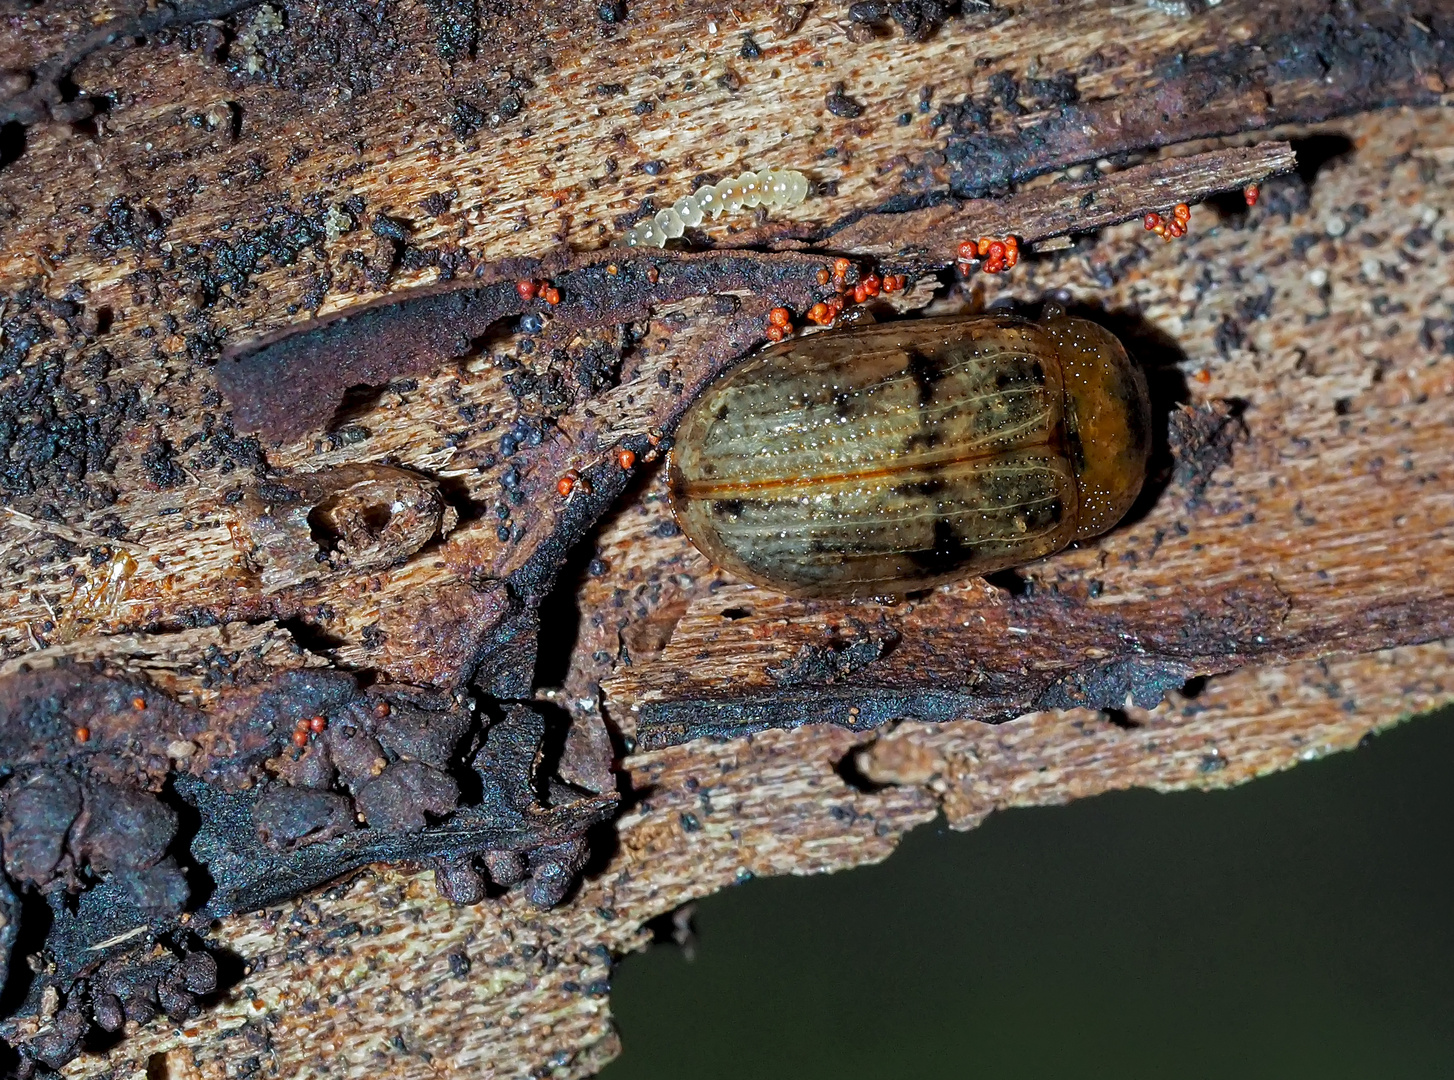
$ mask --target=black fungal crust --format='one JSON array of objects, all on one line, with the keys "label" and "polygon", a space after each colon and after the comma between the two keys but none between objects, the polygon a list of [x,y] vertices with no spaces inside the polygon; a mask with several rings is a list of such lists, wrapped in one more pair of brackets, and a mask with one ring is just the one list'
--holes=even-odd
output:
[{"label": "black fungal crust", "polygon": [[862,25],[874,26],[892,19],[908,39],[917,42],[927,41],[949,17],[961,13],[961,8],[980,13],[993,10],[993,5],[984,0],[967,0],[963,4],[956,0],[862,0],[849,6],[849,18],[851,22]]},{"label": "black fungal crust", "polygon": [[261,0],[176,0],[176,2],[149,6],[144,13],[134,16],[118,16],[78,36],[56,55],[47,58],[30,71],[30,86],[0,103],[0,124],[16,122],[27,126],[48,118],[73,122],[89,117],[97,104],[87,100],[67,100],[64,82],[78,64],[93,53],[112,46],[146,39],[169,27],[221,18],[253,6]]},{"label": "black fungal crust", "polygon": [[[216,963],[189,928],[213,918],[284,901],[377,861],[441,866],[446,898],[472,903],[483,896],[483,876],[473,865],[526,868],[517,875],[493,875],[504,888],[529,875],[528,893],[542,907],[562,900],[585,861],[584,833],[615,813],[617,795],[586,796],[556,784],[542,800],[535,779],[545,721],[525,704],[500,704],[483,717],[470,696],[392,684],[363,688],[344,672],[310,670],[290,671],[223,695],[209,715],[177,703],[142,681],[66,666],[9,676],[0,687],[0,974],[13,971],[23,890],[43,895],[53,911],[39,969],[17,1014],[0,1023],[0,1035],[19,1047],[25,1069],[64,1066],[94,1030],[115,1031],[121,1017],[145,1021],[160,1012],[182,1021],[216,985]],[[50,992],[63,1006],[37,1033],[22,1034]],[[479,796],[461,804],[456,776],[468,773]],[[523,697],[529,686],[505,686]]]}]

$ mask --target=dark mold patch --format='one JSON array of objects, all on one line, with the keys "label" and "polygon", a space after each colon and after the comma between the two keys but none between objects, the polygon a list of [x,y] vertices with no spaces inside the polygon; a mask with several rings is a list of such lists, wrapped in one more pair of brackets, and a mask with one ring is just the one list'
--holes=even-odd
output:
[{"label": "dark mold patch", "polygon": [[[311,252],[320,262],[325,259],[324,245],[326,230],[324,212],[305,213],[285,205],[267,208],[259,227],[229,231],[232,239],[210,238],[201,243],[182,246],[179,251],[183,280],[190,280],[196,305],[205,308],[216,303],[226,290],[237,296],[245,293],[254,275],[268,268],[295,265],[304,252]],[[362,212],[362,199],[354,205]]]},{"label": "dark mold patch", "polygon": [[[730,699],[653,702],[642,706],[637,728],[637,749],[648,751],[704,737],[735,738],[772,728],[790,728],[826,722],[857,731],[867,731],[896,720],[943,722],[972,716],[983,718],[982,701],[972,694],[953,690],[892,691],[884,689],[816,686],[809,690],[785,690]],[[1004,719],[1018,713],[1003,712],[997,718]]]},{"label": "dark mold patch", "polygon": [[50,993],[62,1006],[32,1038],[11,1022],[0,1023],[0,1034],[18,1045],[26,1061],[57,1069],[74,1056],[92,1031],[116,1031],[123,1019],[188,1018],[217,984],[217,963],[185,929],[215,917],[284,901],[375,861],[439,863],[449,897],[474,896],[475,863],[525,866],[532,898],[545,905],[564,897],[584,860],[583,835],[615,811],[616,794],[586,796],[553,787],[549,801],[537,795],[536,765],[545,731],[542,719],[525,706],[505,705],[490,719],[479,714],[470,696],[397,684],[363,688],[350,676],[334,671],[293,671],[225,693],[209,715],[178,704],[140,681],[63,667],[11,676],[0,687],[0,756],[6,781],[0,791],[0,974],[9,966],[19,940],[20,893],[45,896],[52,915],[41,952],[44,962],[16,1016],[33,1016]]},{"label": "dark mold patch", "polygon": [[767,675],[781,687],[790,687],[826,684],[851,677],[867,668],[888,653],[898,641],[898,632],[886,627],[872,628],[857,624],[853,637],[836,638],[823,645],[803,645],[792,658],[779,665],[766,668]]},{"label": "dark mold patch", "polygon": [[1203,495],[1215,471],[1231,461],[1234,446],[1248,437],[1247,429],[1241,417],[1246,403],[1233,400],[1216,400],[1197,407],[1183,405],[1171,412],[1169,423],[1169,446],[1175,462],[1172,475],[1173,482],[1184,490],[1188,509],[1201,505]]},{"label": "dark mold patch", "polygon": [[479,35],[479,16],[477,0],[426,0],[430,27],[438,56],[446,62],[453,63],[474,57]]},{"label": "dark mold patch", "polygon": [[1192,667],[1185,662],[1147,657],[1133,657],[1084,665],[1061,677],[1042,694],[1035,704],[1036,709],[1088,708],[1093,709],[1124,709],[1128,699],[1139,708],[1150,709],[1160,703],[1166,691],[1183,686],[1192,674]]},{"label": "dark mold patch", "polygon": [[[849,6],[849,19],[853,25],[875,29],[893,20],[908,40],[916,42],[925,42],[952,16],[972,13],[981,15],[994,12],[994,5],[987,0],[861,0]],[[850,34],[856,39],[862,39],[861,35]]]},{"label": "dark mold patch", "polygon": [[48,117],[63,122],[72,123],[86,119],[102,102],[77,98],[68,81],[69,74],[89,55],[114,45],[143,41],[170,27],[225,17],[255,4],[259,0],[178,0],[173,3],[157,5],[137,16],[119,16],[78,35],[58,53],[42,61],[30,72],[27,86],[0,103],[0,123],[30,125]]},{"label": "dark mold patch", "polygon": [[115,490],[107,477],[115,469],[117,446],[143,416],[139,387],[124,378],[108,379],[109,355],[103,348],[69,361],[61,350],[46,350],[38,359],[22,363],[33,349],[52,334],[33,314],[29,301],[23,296],[4,323],[5,339],[0,356],[0,495],[21,499],[46,491],[50,502],[69,501],[72,505],[103,506],[115,500]]},{"label": "dark mold patch", "polygon": [[363,0],[291,0],[276,6],[264,5],[229,21],[232,37],[224,65],[239,79],[267,82],[297,93],[320,90],[345,91],[354,97],[368,94],[384,86],[400,58],[404,42],[391,16],[394,7]]}]

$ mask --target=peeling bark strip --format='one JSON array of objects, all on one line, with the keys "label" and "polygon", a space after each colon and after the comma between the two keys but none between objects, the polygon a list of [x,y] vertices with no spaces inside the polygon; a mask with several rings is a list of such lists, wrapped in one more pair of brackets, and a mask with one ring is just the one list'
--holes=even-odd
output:
[{"label": "peeling bark strip", "polygon": [[[940,113],[952,131],[945,152],[953,192],[966,196],[982,195],[1071,164],[1201,138],[1245,132],[1291,122],[1317,122],[1355,111],[1397,105],[1440,104],[1446,83],[1454,82],[1454,59],[1446,45],[1454,35],[1454,15],[1400,3],[1270,3],[1257,7],[1258,26],[1246,38],[1213,40],[1206,49],[1186,49],[1156,63],[1139,88],[1103,101],[1060,104],[1029,124],[986,127],[993,107],[1016,106],[1021,86],[1012,79],[993,84],[991,96],[944,106]],[[1227,10],[1219,15],[1246,18],[1246,13]]]},{"label": "peeling bark strip", "polygon": [[[382,384],[393,378],[432,371],[465,352],[499,320],[511,317],[534,320],[525,333],[543,333],[546,342],[566,339],[571,332],[645,319],[654,307],[697,297],[741,291],[802,308],[832,292],[817,282],[817,271],[832,263],[809,255],[736,252],[688,254],[619,252],[511,262],[482,275],[497,280],[484,286],[468,285],[441,292],[435,286],[416,296],[404,295],[229,351],[217,368],[218,384],[234,405],[236,421],[245,430],[260,430],[273,441],[293,438],[324,427],[349,387]],[[516,282],[547,276],[560,289],[559,305],[523,299]]]},{"label": "peeling bark strip", "polygon": [[[762,595],[754,590],[753,611],[703,640],[697,627],[678,624],[679,644],[655,664],[621,671],[606,686],[611,696],[632,702],[639,745],[651,750],[701,737],[730,738],[774,728],[826,722],[861,732],[897,720],[1002,722],[1039,709],[1152,707],[1192,679],[1228,672],[1254,661],[1282,663],[1327,652],[1331,644],[1340,654],[1376,649],[1389,640],[1419,643],[1454,637],[1454,596],[1405,604],[1372,605],[1332,643],[1324,635],[1306,636],[1285,625],[1292,605],[1268,575],[1205,587],[1187,583],[1173,594],[1151,602],[1099,603],[1060,592],[1005,599],[986,586],[935,592],[901,614],[895,606],[833,605]],[[770,648],[777,655],[792,649],[795,668],[808,674],[787,686],[768,660],[749,667],[733,662],[767,626],[778,626]],[[869,627],[895,644],[841,680],[827,660],[870,636]]]},{"label": "peeling bark strip", "polygon": [[[486,282],[436,286],[394,296],[323,320],[229,347],[216,371],[217,383],[232,404],[238,429],[261,431],[269,440],[289,440],[326,427],[347,389],[436,370],[452,358],[462,356],[500,320],[535,316],[549,337],[646,318],[658,306],[713,294],[754,294],[771,306],[791,305],[800,319],[810,305],[833,294],[814,275],[832,264],[808,254],[775,254],[735,251],[637,253],[615,250],[541,260],[516,260],[480,271]],[[892,268],[917,273],[951,266],[960,241],[984,235],[1014,235],[1028,242],[1100,228],[1257,182],[1291,169],[1296,162],[1288,144],[1274,141],[1248,149],[1223,150],[1150,163],[1102,179],[1040,189],[1003,199],[948,203],[909,213],[871,213],[824,238],[826,248],[852,256],[877,255]],[[523,299],[515,283],[542,277],[550,279],[561,292],[558,306]],[[753,312],[760,333],[751,334],[752,320],[741,321],[750,342],[764,342],[765,323]],[[659,388],[642,386],[642,394],[659,394]]]},{"label": "peeling bark strip", "polygon": [[1218,193],[1240,189],[1294,169],[1295,155],[1287,142],[1273,141],[1246,148],[1232,149],[1161,159],[1089,180],[1068,182],[994,199],[951,200],[928,208],[897,213],[871,213],[832,231],[820,241],[824,247],[853,254],[878,256],[893,270],[903,262],[915,267],[947,267],[954,263],[959,243],[980,237],[1014,235],[1026,244],[1102,228],[1165,210],[1177,202],[1196,203]]}]

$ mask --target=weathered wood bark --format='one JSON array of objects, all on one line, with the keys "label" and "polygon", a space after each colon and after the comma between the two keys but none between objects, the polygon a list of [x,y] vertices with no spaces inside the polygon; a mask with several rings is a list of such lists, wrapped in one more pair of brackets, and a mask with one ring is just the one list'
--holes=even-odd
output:
[{"label": "weathered wood bark", "polygon": [[[339,669],[388,683],[559,708],[559,774],[587,791],[627,791],[627,805],[573,900],[540,914],[519,894],[454,908],[408,867],[379,867],[326,892],[220,920],[214,935],[249,964],[246,975],[184,1026],[152,1025],[66,1067],[75,1076],[166,1066],[169,1075],[587,1075],[617,1052],[606,999],[612,957],[641,945],[646,920],[749,875],[823,872],[887,856],[903,832],[941,812],[962,829],[1000,808],[1060,801],[1122,786],[1224,786],[1355,744],[1369,731],[1450,700],[1454,599],[1454,234],[1453,11],[1388,3],[1167,5],[908,3],[866,22],[864,5],[399,3],[114,5],[51,3],[12,15],[0,38],[7,104],[0,136],[0,442],[0,680],[58,662],[129,674],[210,715],[269,673]],[[1119,331],[1150,374],[1164,443],[1141,506],[1111,535],[991,584],[973,581],[893,604],[792,601],[727,579],[675,532],[652,451],[695,390],[762,339],[769,307],[803,311],[827,293],[817,274],[837,257],[911,278],[887,309],[958,311],[1055,294]],[[819,189],[793,211],[721,219],[693,238],[697,254],[604,250],[628,223],[713,178],[768,165],[803,169]],[[1000,278],[955,267],[960,240],[1010,232],[1043,249]],[[1196,201],[1188,238],[1164,245],[1134,219]],[[521,298],[517,280],[559,284],[559,306]],[[217,652],[245,655],[247,672],[218,678]],[[401,510],[381,525],[367,516],[382,491]],[[563,501],[556,484],[571,469],[587,480]],[[1240,188],[1262,179],[1262,200],[1248,209]]]}]

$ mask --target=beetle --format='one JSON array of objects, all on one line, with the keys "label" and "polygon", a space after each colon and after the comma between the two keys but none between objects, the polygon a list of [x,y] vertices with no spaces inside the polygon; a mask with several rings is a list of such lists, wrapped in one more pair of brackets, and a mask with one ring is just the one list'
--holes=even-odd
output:
[{"label": "beetle", "polygon": [[1008,314],[898,321],[815,335],[769,348],[712,383],[684,413],[670,458],[668,490],[681,531],[715,564],[765,588],[802,597],[887,597],[1024,564],[1111,529],[1124,515],[1142,489],[1150,440],[1150,405],[1144,376],[1109,330],[1050,306],[1039,323]]}]

